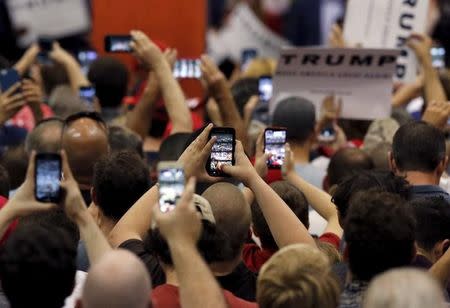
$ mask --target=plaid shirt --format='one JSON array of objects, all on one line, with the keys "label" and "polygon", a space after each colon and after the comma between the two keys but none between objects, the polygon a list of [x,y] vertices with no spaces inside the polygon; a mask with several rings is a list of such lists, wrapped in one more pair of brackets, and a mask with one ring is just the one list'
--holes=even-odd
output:
[{"label": "plaid shirt", "polygon": [[361,308],[362,306],[363,296],[368,287],[368,282],[360,281],[354,281],[349,284],[347,284],[340,298],[340,303],[339,308]]}]

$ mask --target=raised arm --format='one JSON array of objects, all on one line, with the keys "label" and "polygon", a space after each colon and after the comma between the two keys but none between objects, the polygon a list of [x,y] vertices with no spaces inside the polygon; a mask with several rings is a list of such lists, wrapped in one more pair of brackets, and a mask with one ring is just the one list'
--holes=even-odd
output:
[{"label": "raised arm", "polygon": [[343,230],[339,224],[338,213],[335,205],[331,201],[331,196],[327,193],[304,180],[295,171],[293,153],[290,148],[289,143],[286,146],[286,159],[283,168],[283,174],[284,178],[303,192],[308,202],[318,213],[322,217],[328,222],[324,233],[333,233],[342,238]]},{"label": "raised arm", "polygon": [[435,101],[447,101],[447,97],[439,77],[438,71],[433,67],[432,62],[432,58],[430,52],[432,45],[432,39],[426,35],[420,34],[415,34],[411,36],[408,45],[415,53],[419,62],[421,63],[422,67],[422,71],[424,75],[424,88],[425,98],[428,103]]},{"label": "raised arm", "polygon": [[303,243],[315,246],[315,242],[306,228],[288,206],[268,184],[266,184],[253,167],[245,154],[241,143],[237,140],[236,147],[236,166],[223,166],[224,172],[243,182],[246,186],[250,188],[254,194],[256,200],[261,209],[273,236],[277,244],[280,248],[297,243]]},{"label": "raised arm", "polygon": [[160,49],[141,31],[132,31],[131,34],[133,38],[131,45],[137,57],[143,61],[148,66],[152,68],[159,83],[161,91],[169,117],[172,122],[173,127],[171,133],[189,132],[193,132],[193,127],[191,115],[181,88],[179,84],[174,77],[170,66]]},{"label": "raised arm", "polygon": [[14,93],[21,87],[20,83],[16,83],[9,89],[2,94],[0,90],[0,126],[4,124],[18,112],[26,103],[26,102],[22,93]]},{"label": "raised arm", "polygon": [[196,244],[200,236],[202,227],[200,217],[193,203],[193,196],[195,189],[195,178],[192,177],[189,181],[182,196],[175,209],[168,213],[162,213],[158,206],[154,206],[154,215],[155,221],[162,235],[167,240],[179,284],[181,306],[185,308],[208,307],[227,307],[222,290],[209,268],[197,250]]},{"label": "raised arm", "polygon": [[57,42],[53,42],[53,49],[50,53],[50,58],[55,61],[63,65],[68,75],[71,87],[75,93],[78,93],[79,87],[84,86],[89,86],[90,84],[89,80],[87,79],[82,70],[76,59],[65,50]]},{"label": "raised arm", "polygon": [[19,75],[23,76],[34,62],[35,62],[37,56],[39,52],[39,48],[37,44],[32,44],[26,51],[24,54],[14,66],[14,70],[15,68],[19,74]]}]

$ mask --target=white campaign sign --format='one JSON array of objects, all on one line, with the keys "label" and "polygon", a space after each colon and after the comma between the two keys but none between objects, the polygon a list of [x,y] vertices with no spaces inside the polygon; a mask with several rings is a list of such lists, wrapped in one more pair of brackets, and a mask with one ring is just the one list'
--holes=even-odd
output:
[{"label": "white campaign sign", "polygon": [[258,49],[258,55],[262,57],[269,57],[278,58],[280,54],[282,47],[291,45],[288,41],[273,32],[262,23],[247,4],[241,3],[236,5],[229,17],[226,24],[220,32],[208,32],[208,52],[217,62],[226,57],[230,57],[236,61],[240,61],[241,53],[243,49],[250,48]]},{"label": "white campaign sign", "polygon": [[333,95],[342,100],[342,107],[341,118],[352,119],[373,119],[389,117],[391,110],[391,98],[393,82],[393,75],[395,71],[397,57],[401,51],[393,49],[360,49],[294,48],[282,50],[282,53],[274,80],[274,88],[275,94],[270,104],[270,110],[272,114],[280,100],[292,96],[299,96],[311,100],[319,111],[323,100],[328,96]]},{"label": "white campaign sign", "polygon": [[85,0],[8,0],[6,1],[13,28],[18,29],[26,29],[26,33],[20,38],[19,43],[22,47],[36,41],[39,36],[44,36],[54,38],[59,38],[88,31],[90,26],[90,18],[88,9]]},{"label": "white campaign sign", "polygon": [[407,82],[413,81],[416,76],[418,65],[414,53],[406,45],[406,41],[413,32],[424,33],[426,29],[429,0],[348,0],[347,10],[344,28],[344,36],[347,42],[352,45],[361,44],[365,48],[397,48],[401,49],[401,54],[398,59],[398,64],[396,68],[396,79]]}]

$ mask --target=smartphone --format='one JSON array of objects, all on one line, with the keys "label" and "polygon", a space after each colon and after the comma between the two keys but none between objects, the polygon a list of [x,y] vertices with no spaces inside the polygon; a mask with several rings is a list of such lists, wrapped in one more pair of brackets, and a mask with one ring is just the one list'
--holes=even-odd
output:
[{"label": "smartphone", "polygon": [[200,79],[201,77],[200,60],[198,59],[180,59],[176,61],[173,72],[175,78],[184,79]]},{"label": "smartphone", "polygon": [[6,91],[15,84],[21,81],[21,79],[16,69],[4,69],[0,71],[0,87],[2,92]]},{"label": "smartphone", "polygon": [[37,56],[37,61],[42,64],[49,64],[53,61],[49,58],[49,54],[51,51],[53,47],[53,39],[52,39],[45,37],[39,37],[38,39],[38,43],[40,51],[39,52]]},{"label": "smartphone", "polygon": [[260,101],[264,103],[268,103],[272,98],[273,94],[273,84],[272,77],[270,76],[263,76],[259,78],[259,91]]},{"label": "smartphone", "polygon": [[264,133],[264,150],[265,154],[271,154],[271,157],[267,160],[267,165],[269,169],[281,169],[284,163],[285,159],[285,147],[287,139],[287,130],[283,128],[267,128]]},{"label": "smartphone", "polygon": [[87,102],[90,107],[93,107],[94,99],[95,101],[96,92],[95,88],[92,86],[83,86],[79,87],[79,96],[83,101]]},{"label": "smartphone", "polygon": [[117,53],[128,53],[132,51],[130,45],[132,38],[130,35],[109,35],[104,37],[104,47],[106,52]]},{"label": "smartphone", "polygon": [[185,187],[185,178],[184,171],[182,165],[176,162],[160,162],[158,165],[158,172],[159,194],[159,205],[161,212],[165,213],[175,209],[177,201],[180,199]]},{"label": "smartphone", "polygon": [[252,60],[258,56],[258,52],[257,49],[253,48],[246,48],[248,49],[243,49],[241,53],[241,69],[244,71],[248,66],[248,65],[251,61]]},{"label": "smartphone", "polygon": [[51,153],[40,153],[36,155],[35,162],[35,197],[37,201],[44,202],[49,202],[56,203],[60,200],[61,194],[60,184],[61,176],[61,157],[59,154]]},{"label": "smartphone", "polygon": [[210,133],[209,138],[216,137],[216,141],[212,148],[212,150],[206,166],[207,173],[211,176],[216,177],[222,177],[227,176],[222,170],[222,165],[234,165],[235,163],[234,150],[235,152],[235,130],[232,128],[222,127],[217,128],[213,128]]},{"label": "smartphone", "polygon": [[334,142],[336,140],[337,136],[336,132],[333,126],[331,125],[326,127],[321,130],[319,135],[318,136],[318,141],[328,143]]},{"label": "smartphone", "polygon": [[98,57],[98,55],[96,51],[92,50],[81,50],[83,51],[79,51],[77,55],[77,58],[81,66],[82,70],[85,75],[87,75],[90,66]]},{"label": "smartphone", "polygon": [[432,64],[434,68],[445,68],[445,61],[446,51],[443,47],[437,46],[432,48],[431,48],[430,52],[432,57]]}]

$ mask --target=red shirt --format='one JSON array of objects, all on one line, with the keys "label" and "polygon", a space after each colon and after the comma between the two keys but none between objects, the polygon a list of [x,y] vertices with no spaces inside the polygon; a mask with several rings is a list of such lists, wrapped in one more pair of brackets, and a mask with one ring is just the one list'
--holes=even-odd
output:
[{"label": "red shirt", "polygon": [[[14,230],[17,226],[18,222],[18,220],[16,219],[9,225],[3,236],[0,240],[0,245],[3,245]],[[0,196],[0,209],[2,209],[6,204],[8,200],[8,199],[2,196]]]},{"label": "red shirt", "polygon": [[[167,284],[159,286],[152,291],[151,296],[153,307],[160,308],[177,308],[181,307],[180,302],[178,287]],[[229,291],[223,290],[225,299],[229,307],[234,308],[254,308],[258,307],[256,303],[249,302],[239,298],[235,296]]]},{"label": "red shirt", "polygon": [[[243,250],[242,257],[243,261],[247,268],[253,272],[258,273],[263,265],[270,259],[272,255],[276,253],[276,251],[269,250],[267,249],[261,248],[255,244],[245,244]],[[331,244],[339,251],[340,242],[340,238],[336,234],[332,233],[325,233],[317,240]]]},{"label": "red shirt", "polygon": [[[27,129],[28,132],[32,131],[36,124],[31,108],[27,105],[26,105],[11,119],[11,123],[16,126],[21,127]],[[43,115],[43,119],[45,119],[53,116],[53,112],[50,107],[44,104],[40,105]]]}]

